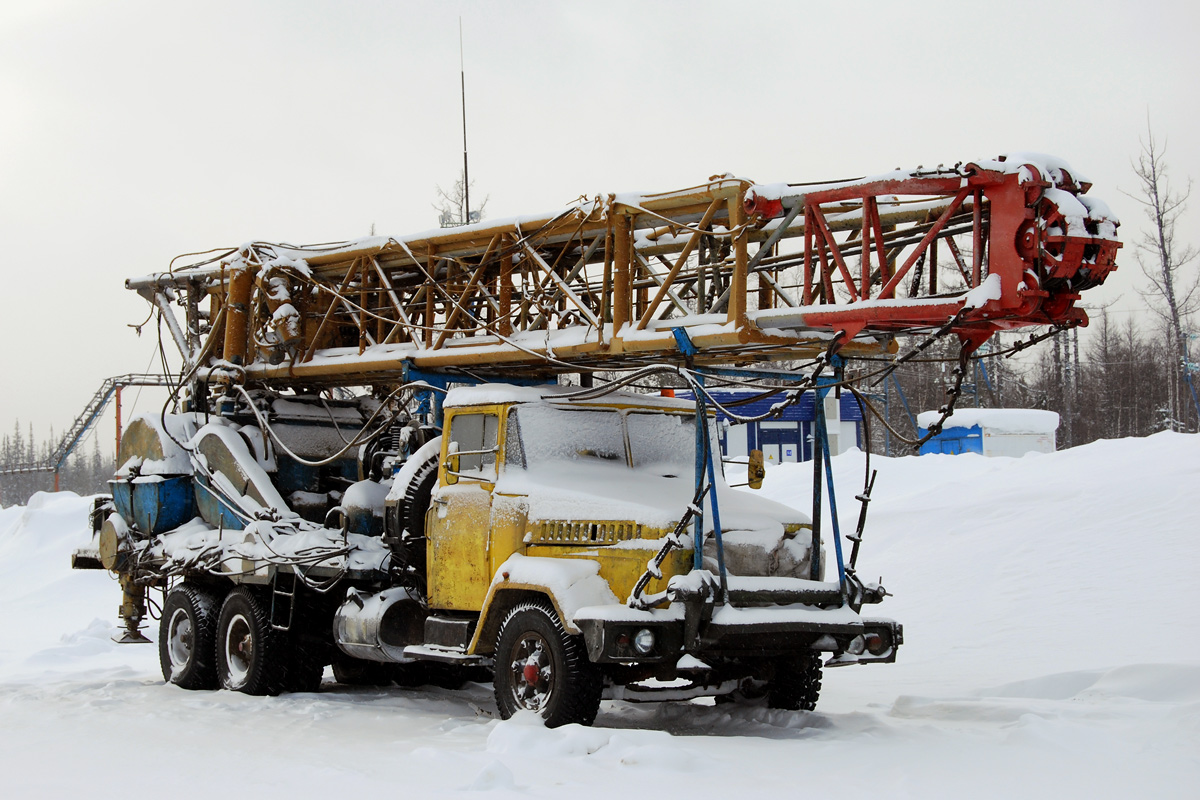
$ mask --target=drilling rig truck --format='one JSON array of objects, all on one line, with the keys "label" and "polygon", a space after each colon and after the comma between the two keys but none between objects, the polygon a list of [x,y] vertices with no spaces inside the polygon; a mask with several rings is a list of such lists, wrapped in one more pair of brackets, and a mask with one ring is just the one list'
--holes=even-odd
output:
[{"label": "drilling rig truck", "polygon": [[[1058,330],[1088,322],[1076,301],[1115,268],[1117,220],[1064,161],[1035,153],[819,184],[759,184],[725,175],[674,193],[600,195],[555,212],[412,235],[306,247],[257,242],[209,253],[126,283],[150,302],[184,358],[168,409],[134,419],[124,432],[110,495],[95,501],[92,544],[74,553],[74,566],[114,571],[123,591],[121,642],[148,641],[141,628],[154,608],[163,678],[185,689],[225,689],[257,694],[318,690],[328,666],[339,683],[413,685],[491,679],[500,717],[531,709],[552,725],[593,722],[603,697],[639,701],[711,696],[796,710],[816,707],[823,667],[893,662],[903,641],[900,623],[864,612],[888,593],[857,573],[862,529],[844,536],[839,528],[823,409],[828,394],[853,389],[855,359],[879,374],[944,336],[958,337],[962,363],[994,333],[1035,326]],[[711,387],[720,383],[786,393],[775,412],[809,392],[817,394],[811,515],[730,486],[720,457]],[[665,385],[687,388],[691,401],[647,391]],[[759,485],[764,470],[752,456],[746,483]]]}]

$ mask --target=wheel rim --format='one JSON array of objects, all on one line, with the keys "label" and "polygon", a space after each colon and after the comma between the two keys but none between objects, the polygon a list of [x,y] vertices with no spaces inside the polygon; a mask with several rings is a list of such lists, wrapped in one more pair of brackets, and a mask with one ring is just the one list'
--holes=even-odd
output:
[{"label": "wheel rim", "polygon": [[245,683],[250,671],[254,655],[254,638],[252,628],[244,615],[236,614],[230,620],[226,628],[224,647],[225,659],[229,675],[230,688],[238,688]]},{"label": "wheel rim", "polygon": [[546,708],[555,690],[555,677],[553,661],[545,639],[536,632],[525,632],[514,645],[511,652],[512,697],[517,708],[541,712]]},{"label": "wheel rim", "polygon": [[185,610],[181,608],[176,610],[169,619],[167,649],[173,677],[189,665],[192,658],[194,639],[194,631],[191,618]]}]

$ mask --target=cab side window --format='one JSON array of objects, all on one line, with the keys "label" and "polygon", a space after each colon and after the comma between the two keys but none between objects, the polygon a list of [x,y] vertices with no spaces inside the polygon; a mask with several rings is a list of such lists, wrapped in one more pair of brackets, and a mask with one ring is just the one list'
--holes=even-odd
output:
[{"label": "cab side window", "polygon": [[496,480],[496,456],[498,440],[499,417],[493,414],[461,414],[453,416],[450,434],[451,452],[459,453],[459,478],[470,479],[491,482]]}]

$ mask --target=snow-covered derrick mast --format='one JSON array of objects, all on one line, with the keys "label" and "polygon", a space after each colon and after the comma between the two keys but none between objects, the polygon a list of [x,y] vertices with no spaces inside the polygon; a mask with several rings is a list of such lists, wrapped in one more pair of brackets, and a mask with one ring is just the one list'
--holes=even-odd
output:
[{"label": "snow-covered derrick mast", "polygon": [[[998,330],[1045,324],[1086,324],[1086,314],[1075,305],[1081,291],[1101,283],[1115,266],[1117,221],[1103,203],[1085,195],[1090,185],[1057,158],[1020,154],[943,169],[899,171],[875,177],[818,184],[760,184],[725,176],[686,190],[659,194],[599,196],[552,214],[501,220],[398,238],[375,237],[330,246],[306,247],[252,243],[170,271],[127,282],[163,310],[177,344],[201,380],[215,376],[287,386],[392,383],[406,365],[428,370],[466,370],[485,376],[583,371],[633,362],[683,362],[671,329],[684,328],[695,347],[698,365],[813,356],[840,332],[843,355],[887,351],[894,335],[945,329],[974,344]],[[186,325],[169,313],[172,300],[186,307]]]},{"label": "snow-covered derrick mast", "polygon": [[[905,333],[944,326],[975,346],[997,331],[1033,325],[1086,325],[1087,313],[1074,305],[1083,290],[1100,285],[1115,267],[1118,221],[1103,202],[1084,196],[1091,185],[1061,161],[1047,156],[1015,154],[951,169],[903,172],[835,184],[753,187],[747,194],[746,211],[764,218],[804,221],[804,252],[783,262],[803,265],[799,308],[760,313],[755,320],[762,326],[841,329],[851,338],[861,331]],[[922,222],[905,228],[888,224],[888,218],[905,207],[926,210]],[[850,231],[840,244],[833,232]],[[960,235],[967,240],[968,250],[958,243]]]}]

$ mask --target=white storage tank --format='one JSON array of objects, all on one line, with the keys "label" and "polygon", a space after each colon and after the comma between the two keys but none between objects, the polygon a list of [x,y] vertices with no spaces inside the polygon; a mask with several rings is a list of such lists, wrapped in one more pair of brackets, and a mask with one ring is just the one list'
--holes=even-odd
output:
[{"label": "white storage tank", "polygon": [[[1059,423],[1059,415],[1053,411],[1033,409],[996,409],[969,408],[957,410],[944,422],[942,431],[920,447],[920,454],[934,453],[955,454],[971,452],[989,456],[1003,456],[1018,457],[1030,452],[1047,453],[1056,451],[1056,433]],[[918,415],[917,420],[921,437],[941,417],[938,411],[927,411]]]}]

